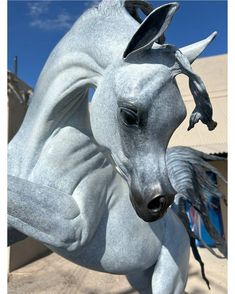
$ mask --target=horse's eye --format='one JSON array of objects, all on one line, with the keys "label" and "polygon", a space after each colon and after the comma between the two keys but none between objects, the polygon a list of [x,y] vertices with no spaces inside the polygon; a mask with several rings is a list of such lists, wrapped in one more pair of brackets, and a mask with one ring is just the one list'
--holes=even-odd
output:
[{"label": "horse's eye", "polygon": [[125,125],[130,126],[137,126],[138,124],[138,117],[137,112],[136,112],[133,110],[125,108],[121,108],[120,110],[120,114],[121,118]]}]

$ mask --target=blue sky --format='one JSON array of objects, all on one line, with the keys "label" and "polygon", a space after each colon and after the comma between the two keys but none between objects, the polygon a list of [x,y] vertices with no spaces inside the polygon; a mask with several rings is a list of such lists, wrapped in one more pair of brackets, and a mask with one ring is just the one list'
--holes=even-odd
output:
[{"label": "blue sky", "polygon": [[[34,87],[41,70],[52,49],[69,29],[76,19],[88,8],[98,1],[10,1],[8,3],[8,69],[13,71],[13,59],[16,54],[18,57],[18,76],[30,85]],[[179,1],[180,7],[166,33],[167,42],[175,45],[181,47],[207,37],[210,33],[216,30],[218,31],[218,35],[215,40],[201,56],[209,56],[227,53],[227,1],[197,1],[187,0]],[[172,1],[150,1],[154,7]]]}]

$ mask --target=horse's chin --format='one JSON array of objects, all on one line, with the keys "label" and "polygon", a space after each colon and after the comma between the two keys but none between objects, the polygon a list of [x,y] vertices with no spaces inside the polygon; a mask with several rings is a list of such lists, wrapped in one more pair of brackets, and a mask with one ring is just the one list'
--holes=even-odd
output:
[{"label": "horse's chin", "polygon": [[165,214],[167,210],[167,209],[163,211],[159,211],[158,213],[141,213],[141,212],[136,210],[137,215],[143,220],[146,222],[153,222],[158,220],[162,218]]}]

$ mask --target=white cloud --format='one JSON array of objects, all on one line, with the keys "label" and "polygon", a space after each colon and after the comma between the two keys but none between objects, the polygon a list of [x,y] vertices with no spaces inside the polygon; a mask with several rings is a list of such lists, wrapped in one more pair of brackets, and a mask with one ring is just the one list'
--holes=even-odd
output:
[{"label": "white cloud", "polygon": [[32,21],[30,25],[34,27],[41,28],[39,29],[49,30],[66,29],[70,28],[72,24],[72,20],[69,14],[65,11],[55,16],[57,17],[52,19],[48,18],[43,19],[41,18],[37,18],[33,20]]},{"label": "white cloud", "polygon": [[47,13],[49,9],[50,1],[43,1],[39,2],[30,2],[26,4],[28,4],[29,12],[30,16],[33,17],[38,17],[43,14]]},{"label": "white cloud", "polygon": [[69,29],[72,25],[75,19],[75,17],[70,15],[65,9],[58,11],[57,15],[53,16],[55,17],[50,17],[50,7],[51,1],[43,1],[39,2],[32,2],[28,3],[29,13],[31,20],[30,25],[33,27],[48,31],[51,30]]}]

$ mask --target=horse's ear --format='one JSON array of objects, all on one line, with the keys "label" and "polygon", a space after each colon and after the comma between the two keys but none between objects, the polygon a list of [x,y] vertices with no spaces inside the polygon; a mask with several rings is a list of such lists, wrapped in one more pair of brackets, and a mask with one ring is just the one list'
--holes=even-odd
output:
[{"label": "horse's ear", "polygon": [[133,36],[124,52],[123,57],[125,60],[129,56],[136,52],[138,52],[150,48],[153,44],[155,42],[161,43],[162,38],[163,34],[169,25],[173,16],[178,8],[180,4],[173,2],[159,7],[151,12],[142,23],[136,32]]},{"label": "horse's ear", "polygon": [[180,50],[188,59],[190,63],[194,63],[193,62],[205,49],[209,44],[213,41],[217,34],[217,32],[213,32],[209,37],[205,39],[187,46],[182,48],[180,48]]}]

